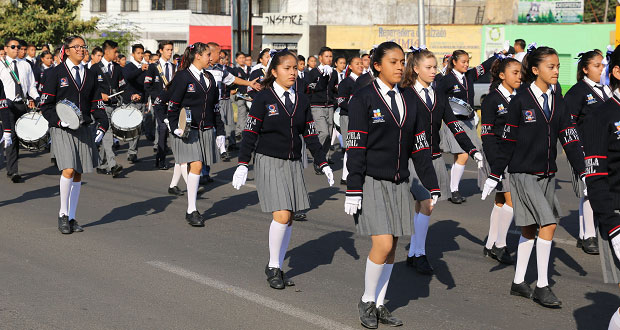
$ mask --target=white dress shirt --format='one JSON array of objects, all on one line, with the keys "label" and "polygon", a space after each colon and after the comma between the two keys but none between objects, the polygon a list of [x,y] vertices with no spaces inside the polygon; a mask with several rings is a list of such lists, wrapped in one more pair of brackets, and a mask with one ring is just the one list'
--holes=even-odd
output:
[{"label": "white dress shirt", "polygon": [[[76,66],[77,65],[74,65],[72,61],[68,58],[65,61],[65,63],[73,79],[75,79],[75,69],[72,68]],[[81,62],[82,63],[78,64],[80,77],[80,81],[83,85],[84,81],[85,67],[83,63]]]},{"label": "white dress shirt", "polygon": [[203,73],[206,86],[203,87],[206,89],[208,89],[210,85],[210,79],[201,71],[195,67],[192,63],[189,68],[190,72],[195,76],[196,80],[200,82],[200,77]]},{"label": "white dress shirt", "polygon": [[428,92],[430,99],[433,103],[433,105],[435,101],[434,97],[435,93],[433,87],[432,89],[432,85],[429,85],[429,87],[424,87],[417,79],[414,87],[417,92],[421,97],[424,102],[426,102],[426,93],[423,89],[425,88],[428,89]]},{"label": "white dress shirt", "polygon": [[273,88],[276,94],[283,104],[286,104],[285,99],[284,92],[286,91],[290,92],[288,96],[290,100],[294,105],[295,101],[295,91],[292,86],[290,88],[286,90],[276,82],[273,83]]},{"label": "white dress shirt", "polygon": [[[387,105],[391,108],[391,97],[387,93],[392,90],[396,93],[395,94],[395,98],[398,109],[397,109],[400,115],[400,122],[401,124],[404,118],[404,105],[403,100],[399,91],[396,84],[391,90],[380,78],[376,80],[378,84],[380,93]],[[390,109],[393,111],[395,109]]]},{"label": "white dress shirt", "polygon": [[359,76],[356,74],[352,72],[349,74],[349,78],[350,76],[355,82]]},{"label": "white dress shirt", "polygon": [[[16,61],[19,77],[18,76],[24,95],[36,100],[39,96],[36,85],[32,68],[27,61],[18,59],[13,59],[6,55],[5,59],[8,63],[7,64],[11,70],[14,70],[14,65],[13,61]],[[7,100],[18,101],[22,99],[16,94],[15,83],[9,70],[4,65],[0,65],[0,79],[3,84]]]},{"label": "white dress shirt", "polygon": [[[166,78],[169,82],[171,81],[174,70],[174,65],[172,62],[172,58],[171,58],[167,61],[160,57],[158,61],[158,62],[160,65],[165,76],[166,70],[166,63],[170,64],[169,65],[169,72],[170,77],[166,76]],[[208,79],[204,78],[207,80],[207,86],[208,84]]]},{"label": "white dress shirt", "polygon": [[504,84],[500,84],[498,87],[498,89],[503,96],[508,100],[510,101],[512,96],[516,95],[516,90],[512,90],[514,91],[511,93],[502,85]]},{"label": "white dress shirt", "polygon": [[[114,69],[114,64],[113,62],[109,62],[103,57],[102,56],[100,64],[101,62],[104,66],[104,70],[102,71],[106,72],[111,71],[109,72],[110,76],[112,76]],[[109,69],[112,68],[111,70]],[[110,64],[112,65],[109,65]]]},{"label": "white dress shirt", "polygon": [[600,88],[601,86],[605,92],[605,93],[608,98],[611,97],[611,90],[609,86],[600,84],[593,81],[586,76],[583,80],[594,90],[601,99],[604,99],[602,92]]},{"label": "white dress shirt", "polygon": [[452,70],[452,71],[460,83],[464,86],[465,86],[465,84],[464,80],[465,76],[464,73],[462,73],[458,71],[455,69]]},{"label": "white dress shirt", "polygon": [[520,62],[522,62],[524,57],[525,57],[526,53],[527,52],[519,52],[514,55],[515,60],[516,59]]},{"label": "white dress shirt", "polygon": [[541,96],[544,94],[548,94],[548,102],[549,110],[552,111],[552,88],[550,85],[549,87],[545,93],[543,93],[541,89],[534,83],[533,82],[530,86],[530,87],[538,103],[541,107],[541,109],[543,108],[544,100],[545,99]]},{"label": "white dress shirt", "polygon": [[302,79],[304,78],[304,73],[303,71],[299,71],[298,69],[298,77]]}]

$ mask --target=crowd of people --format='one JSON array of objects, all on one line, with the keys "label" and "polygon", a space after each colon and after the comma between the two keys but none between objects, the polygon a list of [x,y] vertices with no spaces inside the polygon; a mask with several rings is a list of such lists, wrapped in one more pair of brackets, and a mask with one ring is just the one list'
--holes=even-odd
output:
[{"label": "crowd of people", "polygon": [[[168,170],[167,155],[172,151],[174,163],[168,194],[187,195],[186,222],[193,227],[203,227],[205,220],[195,205],[213,163],[239,158],[231,183],[237,189],[244,187],[249,171],[253,169],[261,211],[272,214],[268,238],[269,256],[265,271],[270,288],[281,289],[296,285],[283,271],[283,262],[291,238],[293,221],[311,206],[302,172],[311,153],[315,174],[325,176],[329,186],[334,185],[333,159],[340,147],[344,159],[339,183],[347,187],[343,210],[354,219],[359,235],[371,236],[372,246],[365,264],[364,291],[358,303],[361,325],[374,330],[379,323],[397,327],[404,324],[384,306],[399,237],[411,240],[406,264],[422,274],[432,275],[434,270],[426,256],[426,239],[431,213],[441,199],[458,205],[467,201],[458,189],[468,159],[475,161],[483,200],[495,190],[487,240],[481,254],[503,264],[516,264],[509,294],[533,300],[545,307],[558,308],[562,303],[549,286],[547,269],[557,222],[555,179],[558,141],[568,157],[575,195],[579,198],[579,237],[576,245],[588,254],[600,255],[606,282],[619,283],[620,221],[620,49],[591,50],[578,54],[577,83],[564,94],[558,82],[560,60],[555,49],[518,40],[471,68],[469,54],[463,49],[443,56],[441,69],[434,53],[424,47],[405,49],[393,42],[384,42],[366,54],[344,58],[326,46],[308,58],[289,50],[262,49],[254,62],[250,54],[236,53],[234,59],[216,43],[197,42],[188,46],[181,55],[173,54],[173,42],[161,42],[154,54],[138,43],[131,47],[131,55],[120,55],[117,42],[108,40],[90,50],[82,36],[69,36],[53,53],[12,37],[5,40],[0,68],[0,107],[7,174],[14,184],[23,181],[18,171],[19,145],[30,141],[19,135],[19,119],[38,111],[50,126],[42,146],[49,146],[53,164],[60,170],[58,230],[63,234],[83,231],[76,218],[83,173],[93,172],[118,178],[124,168],[115,161],[117,140],[128,142],[128,162],[138,162],[138,141],[142,135],[154,145],[156,169]],[[488,74],[492,81],[479,113],[473,108],[475,81]],[[506,237],[512,222],[522,230],[515,256],[507,246]],[[524,279],[534,245],[538,278],[534,289]],[[124,126],[124,115],[131,117],[135,112],[140,114],[138,125]],[[608,329],[620,329],[620,310],[613,315]],[[449,171],[444,158],[451,153],[454,161]],[[178,187],[181,177],[186,183],[186,193]]]}]

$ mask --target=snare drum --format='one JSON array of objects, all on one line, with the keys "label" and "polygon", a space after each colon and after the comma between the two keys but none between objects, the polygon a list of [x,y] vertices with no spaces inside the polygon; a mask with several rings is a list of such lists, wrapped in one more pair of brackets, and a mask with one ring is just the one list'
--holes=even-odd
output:
[{"label": "snare drum", "polygon": [[458,98],[452,97],[451,96],[448,100],[452,110],[455,115],[458,115],[467,116],[471,117],[474,112],[474,109],[466,102]]},{"label": "snare drum", "polygon": [[16,122],[15,127],[15,132],[19,139],[21,145],[26,149],[33,151],[39,151],[44,149],[47,145],[49,140],[48,129],[48,122],[41,114],[34,112],[23,114]]},{"label": "snare drum", "polygon": [[178,124],[178,128],[183,131],[183,132],[180,137],[183,138],[187,138],[189,135],[191,122],[192,122],[191,112],[190,109],[182,108],[181,107]]},{"label": "snare drum", "polygon": [[56,103],[56,111],[59,118],[62,122],[69,124],[68,128],[76,131],[83,122],[82,113],[80,109],[72,102],[68,100],[64,99]]},{"label": "snare drum", "polygon": [[128,141],[139,137],[143,119],[143,115],[141,111],[132,105],[124,105],[117,108],[112,112],[111,119],[112,132],[115,137],[123,141]]}]

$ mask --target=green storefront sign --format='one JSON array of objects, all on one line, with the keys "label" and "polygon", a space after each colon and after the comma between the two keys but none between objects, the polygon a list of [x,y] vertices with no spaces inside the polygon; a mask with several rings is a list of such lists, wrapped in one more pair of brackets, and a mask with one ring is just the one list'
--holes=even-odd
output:
[{"label": "green storefront sign", "polygon": [[518,13],[518,23],[578,23],[583,22],[584,0],[519,0]]}]

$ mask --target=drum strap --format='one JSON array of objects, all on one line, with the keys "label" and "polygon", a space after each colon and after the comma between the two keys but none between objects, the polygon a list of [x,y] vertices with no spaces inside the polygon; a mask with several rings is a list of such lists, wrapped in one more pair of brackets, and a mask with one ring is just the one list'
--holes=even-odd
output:
[{"label": "drum strap", "polygon": [[112,74],[108,73],[107,69],[103,63],[101,62],[98,63],[98,64],[104,74],[103,75],[104,78],[108,84],[108,85],[110,89],[110,95],[115,93],[116,90],[112,88],[111,75]]},{"label": "drum strap", "polygon": [[163,89],[166,90],[166,88],[168,85],[168,80],[165,75],[161,66],[161,63],[158,62],[157,65],[158,73],[163,84]]},{"label": "drum strap", "polygon": [[19,78],[15,72],[11,68],[6,59],[7,58],[3,58],[2,63],[5,67],[10,73],[10,75],[15,84],[16,88],[16,92],[17,96],[21,97],[22,101],[25,103],[26,98],[25,98],[22,86],[20,82]]}]

